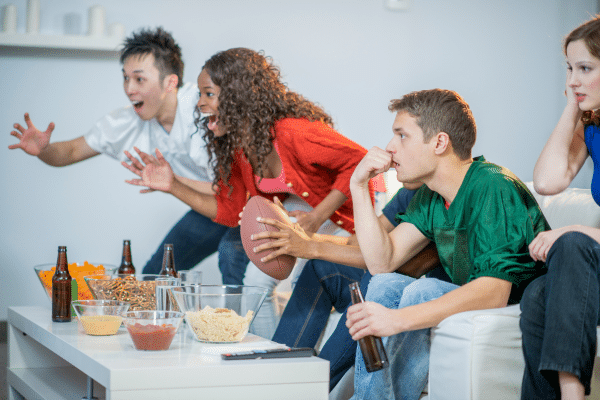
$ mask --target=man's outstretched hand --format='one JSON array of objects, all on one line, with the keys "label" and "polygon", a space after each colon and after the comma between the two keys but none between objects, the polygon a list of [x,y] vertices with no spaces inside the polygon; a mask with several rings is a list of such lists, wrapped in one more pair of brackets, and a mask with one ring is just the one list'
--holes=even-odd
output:
[{"label": "man's outstretched hand", "polygon": [[19,143],[7,146],[10,150],[19,148],[28,154],[34,156],[38,156],[49,144],[51,135],[55,127],[53,122],[50,123],[46,131],[42,132],[37,129],[32,122],[28,113],[25,113],[24,118],[27,128],[25,128],[18,123],[14,123],[14,129],[10,134],[20,140]]}]

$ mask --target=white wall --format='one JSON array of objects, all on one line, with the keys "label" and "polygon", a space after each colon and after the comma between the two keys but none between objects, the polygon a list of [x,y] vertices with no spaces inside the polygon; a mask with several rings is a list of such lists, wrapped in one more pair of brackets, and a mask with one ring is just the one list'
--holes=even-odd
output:
[{"label": "white wall", "polygon": [[[389,101],[410,91],[436,87],[458,90],[471,105],[480,130],[475,152],[507,167],[524,180],[531,180],[534,162],[564,106],[564,61],[561,50],[562,35],[596,12],[595,0],[511,0],[499,1],[463,0],[413,0],[407,12],[387,11],[382,0],[219,0],[172,0],[165,2],[142,0],[42,0],[41,33],[60,34],[65,13],[81,13],[85,32],[87,7],[100,3],[106,8],[107,23],[122,22],[128,33],[141,27],[161,25],[172,32],[182,47],[186,64],[185,81],[195,80],[204,61],[218,50],[241,46],[262,50],[279,64],[290,87],[324,106],[334,117],[339,131],[366,147],[387,145],[393,116],[386,110]],[[137,189],[122,182],[132,175],[112,159],[102,156],[74,166],[53,169],[19,151],[6,150],[16,140],[9,135],[13,122],[21,122],[23,112],[28,111],[39,128],[45,128],[51,120],[57,124],[52,140],[65,140],[84,134],[95,120],[114,108],[128,104],[121,88],[120,66],[115,58],[80,53],[0,47],[0,128],[0,180],[3,189],[0,195],[0,319],[6,319],[6,306],[47,303],[31,268],[36,264],[55,261],[57,245],[67,245],[70,262],[86,260],[119,263],[122,239],[131,238],[134,264],[141,269],[170,227],[187,208],[171,197],[159,193],[140,195]],[[19,7],[19,31],[24,31],[25,0],[0,0],[0,7],[11,2]],[[576,185],[589,185],[591,168],[586,166]]]}]

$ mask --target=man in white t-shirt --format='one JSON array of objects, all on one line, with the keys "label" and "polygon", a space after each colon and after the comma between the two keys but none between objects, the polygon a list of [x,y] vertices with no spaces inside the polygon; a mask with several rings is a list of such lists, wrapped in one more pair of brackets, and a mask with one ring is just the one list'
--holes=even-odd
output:
[{"label": "man in white t-shirt", "polygon": [[[118,160],[131,171],[136,170],[126,162],[139,163],[131,154],[135,148],[148,153],[159,149],[182,181],[199,191],[212,194],[212,173],[208,165],[208,155],[201,135],[197,130],[194,119],[194,113],[198,98],[198,88],[192,84],[182,82],[184,64],[182,60],[181,49],[170,34],[159,27],[154,30],[141,30],[126,38],[120,59],[122,64],[124,90],[132,105],[116,110],[100,119],[89,132],[72,140],[50,143],[50,137],[55,125],[51,122],[44,133],[35,128],[27,112],[25,116],[26,128],[16,123],[11,135],[19,139],[19,143],[10,145],[9,149],[20,149],[52,166],[64,166],[80,162],[103,153]],[[178,270],[191,268],[218,249],[220,253],[219,267],[223,266],[223,283],[241,283],[248,260],[241,245],[238,228],[231,228],[218,224],[191,209],[172,229],[143,269],[143,273],[159,273],[162,263],[163,247],[166,242],[174,244],[176,266]]]}]

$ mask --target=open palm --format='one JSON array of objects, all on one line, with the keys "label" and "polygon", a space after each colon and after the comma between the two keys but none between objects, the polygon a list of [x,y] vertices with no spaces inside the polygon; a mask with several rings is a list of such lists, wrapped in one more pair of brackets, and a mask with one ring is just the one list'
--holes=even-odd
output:
[{"label": "open palm", "polygon": [[19,139],[19,143],[7,146],[10,150],[20,148],[29,155],[37,156],[48,146],[52,132],[55,127],[54,123],[50,123],[46,131],[42,132],[37,129],[31,121],[28,113],[25,113],[24,117],[27,128],[25,128],[21,125],[17,123],[14,124],[15,131],[11,131],[11,135]]},{"label": "open palm", "polygon": [[164,158],[161,152],[157,148],[156,153],[156,157],[151,156],[136,149],[146,164],[139,163],[138,167],[140,179],[127,180],[126,182],[133,185],[141,186],[145,186],[150,189],[163,191],[164,192],[170,192],[174,178],[174,174],[168,162]]}]

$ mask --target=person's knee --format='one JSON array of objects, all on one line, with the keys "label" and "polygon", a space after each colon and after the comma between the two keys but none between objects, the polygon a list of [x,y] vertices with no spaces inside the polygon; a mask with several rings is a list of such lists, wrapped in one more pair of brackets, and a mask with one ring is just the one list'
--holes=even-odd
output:
[{"label": "person's knee", "polygon": [[544,294],[545,292],[546,276],[543,276],[536,279],[529,284],[525,290],[521,299],[520,304],[521,312],[520,321],[521,331],[528,332],[528,326],[538,320],[542,316],[544,315],[545,301]]},{"label": "person's knee", "polygon": [[402,297],[400,304],[400,307],[405,307],[411,305],[420,304],[434,299],[440,297],[443,293],[440,289],[440,284],[442,281],[430,278],[416,280],[405,288]]},{"label": "person's knee", "polygon": [[389,302],[391,298],[401,298],[403,288],[416,279],[407,276],[395,273],[386,273],[384,274],[379,274],[373,275],[369,282],[368,289],[364,300],[376,302],[382,304]]},{"label": "person's knee", "polygon": [[574,231],[570,231],[560,236],[550,248],[548,256],[549,258],[557,253],[570,252],[584,252],[594,247],[594,245],[599,245],[596,241],[584,233]]},{"label": "person's knee", "polygon": [[588,266],[594,268],[598,267],[600,255],[600,244],[589,236],[580,232],[571,231],[562,235],[557,239],[548,252],[547,265],[551,268],[554,263],[559,263],[561,268],[568,276],[569,272],[564,270],[571,268],[580,268],[583,266]]}]

